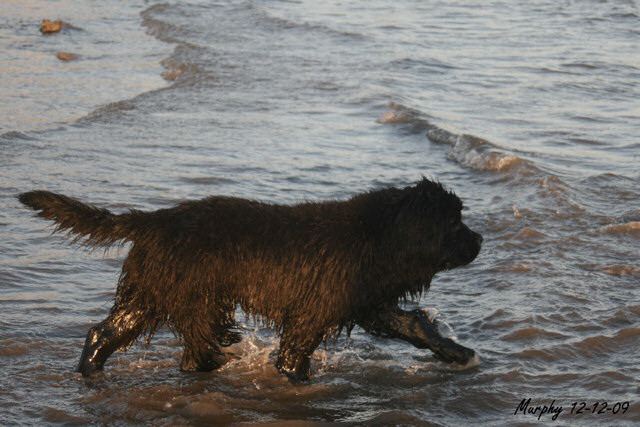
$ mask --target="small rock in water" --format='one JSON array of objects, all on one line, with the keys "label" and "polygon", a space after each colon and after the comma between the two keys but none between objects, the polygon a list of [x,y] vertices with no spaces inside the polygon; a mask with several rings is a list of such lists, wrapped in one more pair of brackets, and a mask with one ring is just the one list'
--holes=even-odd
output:
[{"label": "small rock in water", "polygon": [[60,20],[52,21],[45,19],[43,19],[41,27],[41,31],[43,34],[47,34],[56,33],[61,31],[63,25],[63,21]]},{"label": "small rock in water", "polygon": [[58,59],[65,61],[69,61],[74,60],[78,58],[78,55],[73,53],[63,52],[58,52],[56,55]]}]

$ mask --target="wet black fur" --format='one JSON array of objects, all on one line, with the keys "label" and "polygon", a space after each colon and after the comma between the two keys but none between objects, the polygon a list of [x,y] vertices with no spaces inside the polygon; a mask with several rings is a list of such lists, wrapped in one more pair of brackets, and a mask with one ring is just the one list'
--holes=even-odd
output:
[{"label": "wet black fur", "polygon": [[432,277],[439,271],[467,264],[478,255],[482,238],[461,223],[461,200],[437,183],[424,179],[412,187],[380,189],[357,195],[345,201],[310,202],[290,206],[269,204],[237,198],[217,196],[182,203],[172,208],[148,212],[134,210],[118,215],[64,196],[44,191],[32,191],[18,196],[21,202],[57,224],[57,231],[67,231],[77,241],[91,247],[107,247],[119,241],[132,242],[118,284],[115,303],[108,317],[89,331],[78,369],[85,375],[101,370],[108,356],[117,349],[127,348],[142,333],[151,336],[157,327],[166,323],[181,338],[185,348],[181,368],[185,370],[213,370],[225,363],[230,356],[220,348],[241,340],[233,319],[237,303],[247,313],[264,319],[282,334],[276,367],[293,378],[306,379],[310,373],[309,358],[324,337],[358,323],[373,334],[405,339],[418,347],[429,348],[443,360],[464,363],[474,355],[472,351],[439,336],[435,328],[418,313],[403,312],[397,308],[398,300],[410,294],[419,294],[428,289]]}]

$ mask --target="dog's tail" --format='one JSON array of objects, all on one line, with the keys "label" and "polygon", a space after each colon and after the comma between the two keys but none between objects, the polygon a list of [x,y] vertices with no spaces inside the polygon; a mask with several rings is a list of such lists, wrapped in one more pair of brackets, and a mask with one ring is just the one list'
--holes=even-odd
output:
[{"label": "dog's tail", "polygon": [[20,194],[18,198],[20,202],[38,212],[37,215],[46,219],[53,220],[57,227],[54,232],[67,231],[69,235],[75,235],[73,242],[82,242],[82,245],[93,247],[108,247],[120,240],[134,240],[136,227],[135,226],[136,218],[140,216],[140,212],[132,211],[126,214],[116,215],[105,209],[82,203],[70,197],[45,191],[39,190]]}]

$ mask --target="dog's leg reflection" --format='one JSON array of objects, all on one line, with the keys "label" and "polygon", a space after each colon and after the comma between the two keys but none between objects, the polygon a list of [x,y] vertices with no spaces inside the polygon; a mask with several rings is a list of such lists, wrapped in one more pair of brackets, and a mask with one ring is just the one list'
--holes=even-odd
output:
[{"label": "dog's leg reflection", "polygon": [[422,310],[405,311],[397,307],[388,307],[383,310],[375,312],[359,323],[365,330],[373,335],[389,338],[398,338],[406,341],[421,349],[425,348],[431,350],[437,359],[450,363],[454,362],[465,365],[475,356],[474,350],[465,347],[448,338],[441,336],[435,325]]},{"label": "dog's leg reflection", "polygon": [[87,335],[84,347],[77,370],[85,376],[89,376],[96,371],[102,370],[106,360],[115,350],[128,348],[145,329],[147,324],[146,318],[141,311],[132,309],[126,306],[117,305],[112,308],[110,313],[105,320],[90,329]]}]

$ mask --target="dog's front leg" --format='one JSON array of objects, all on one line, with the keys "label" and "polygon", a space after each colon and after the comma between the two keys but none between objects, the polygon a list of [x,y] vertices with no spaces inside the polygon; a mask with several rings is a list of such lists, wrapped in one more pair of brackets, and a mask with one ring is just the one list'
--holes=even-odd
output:
[{"label": "dog's front leg", "polygon": [[465,365],[475,356],[475,351],[458,344],[449,338],[443,337],[438,331],[436,326],[422,310],[405,311],[397,307],[393,307],[374,312],[359,323],[366,331],[374,335],[390,338],[398,338],[406,341],[418,348],[426,348],[432,351],[437,359],[450,363],[454,362]]},{"label": "dog's front leg", "polygon": [[102,370],[107,358],[116,350],[129,347],[144,330],[147,324],[146,319],[142,312],[124,307],[116,307],[114,306],[106,319],[89,330],[77,370],[85,376],[89,376],[95,372]]}]

